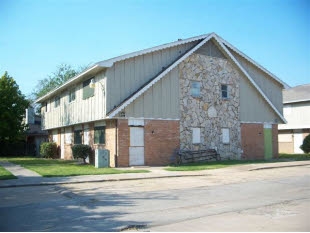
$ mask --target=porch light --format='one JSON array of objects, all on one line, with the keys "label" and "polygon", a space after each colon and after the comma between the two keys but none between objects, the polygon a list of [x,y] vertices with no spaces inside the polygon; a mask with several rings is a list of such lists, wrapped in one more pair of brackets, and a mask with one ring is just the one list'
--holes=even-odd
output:
[{"label": "porch light", "polygon": [[91,88],[95,88],[95,80],[93,79],[91,79],[89,86]]},{"label": "porch light", "polygon": [[[92,78],[89,84],[89,87],[93,89],[94,87],[95,89],[96,84],[95,80],[93,79],[95,78]],[[99,81],[97,83],[99,83],[101,87],[104,97],[105,95],[105,89],[103,84]]]}]

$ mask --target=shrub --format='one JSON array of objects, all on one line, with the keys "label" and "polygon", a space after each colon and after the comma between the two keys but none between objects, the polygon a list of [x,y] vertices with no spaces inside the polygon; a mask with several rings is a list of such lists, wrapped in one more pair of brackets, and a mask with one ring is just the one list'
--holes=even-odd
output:
[{"label": "shrub", "polygon": [[45,158],[52,158],[56,156],[57,154],[57,144],[53,142],[45,142],[41,144],[40,149],[40,154]]},{"label": "shrub", "polygon": [[308,136],[307,135],[303,141],[303,143],[300,147],[304,152],[305,153],[310,153],[310,133]]},{"label": "shrub", "polygon": [[86,161],[85,161],[88,156],[91,156],[92,152],[92,150],[90,146],[89,145],[77,144],[79,145],[74,145],[71,147],[72,149],[73,156],[75,159],[82,158],[84,163],[86,163]]}]

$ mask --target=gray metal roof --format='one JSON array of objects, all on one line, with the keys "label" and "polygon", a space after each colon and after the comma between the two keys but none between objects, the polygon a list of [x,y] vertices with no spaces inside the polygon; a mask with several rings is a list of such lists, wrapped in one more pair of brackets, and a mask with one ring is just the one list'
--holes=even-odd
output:
[{"label": "gray metal roof", "polygon": [[283,103],[292,103],[297,102],[310,101],[310,84],[303,84],[305,85],[301,85],[287,89],[284,89],[283,92]]}]

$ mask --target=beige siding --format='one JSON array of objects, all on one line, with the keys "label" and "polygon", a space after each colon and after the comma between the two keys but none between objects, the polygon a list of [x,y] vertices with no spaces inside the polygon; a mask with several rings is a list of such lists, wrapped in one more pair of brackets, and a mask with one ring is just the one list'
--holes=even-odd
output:
[{"label": "beige siding", "polygon": [[283,125],[279,125],[279,129],[283,129],[284,128],[288,129],[301,128],[309,128],[310,126],[310,101],[306,102],[302,102],[287,104],[284,105],[284,109],[283,110],[285,119],[287,120],[287,124]]},{"label": "beige siding", "polygon": [[229,49],[229,50],[241,65],[247,72],[259,87],[273,104],[280,113],[282,114],[282,106],[283,108],[282,99],[282,92],[283,86],[267,74],[261,70],[259,69],[236,53],[233,50]]},{"label": "beige siding", "polygon": [[260,94],[246,78],[242,75],[240,79],[240,120],[243,122],[275,122],[275,118],[279,122],[281,122],[281,120],[270,106],[263,98]]},{"label": "beige siding", "polygon": [[179,119],[179,89],[178,68],[175,68],[168,74],[154,85],[142,95],[125,108],[126,117],[133,117],[156,118],[160,118]]},{"label": "beige siding", "polygon": [[57,128],[75,124],[103,119],[105,115],[105,98],[103,89],[105,85],[105,76],[104,72],[103,72],[96,75],[95,78],[96,84],[95,89],[94,96],[87,99],[83,101],[83,86],[82,81],[79,85],[75,85],[76,97],[74,101],[70,103],[68,96],[69,90],[64,91],[60,95],[60,105],[55,109],[54,102],[54,97],[49,100],[49,111],[45,112],[44,107],[42,111],[44,122],[44,129]]},{"label": "beige siding", "polygon": [[177,60],[177,58],[186,53],[190,49],[195,46],[198,42],[197,41],[181,45],[172,47],[167,49],[154,52],[127,59],[122,61],[116,62],[112,67],[108,69],[106,74],[107,78],[107,82],[108,88],[107,93],[107,112],[111,111],[114,107],[119,105],[122,101],[130,96],[149,81],[156,77],[162,70],[166,68],[170,65]]},{"label": "beige siding", "polygon": [[224,59],[226,59],[226,57],[225,56],[215,44],[212,40],[210,40],[198,49],[195,53],[208,56],[216,57]]}]

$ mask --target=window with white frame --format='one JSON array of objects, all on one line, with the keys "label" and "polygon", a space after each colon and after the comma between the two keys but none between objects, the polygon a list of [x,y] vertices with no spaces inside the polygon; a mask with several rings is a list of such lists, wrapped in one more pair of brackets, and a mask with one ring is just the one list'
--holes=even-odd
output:
[{"label": "window with white frame", "polygon": [[222,99],[228,99],[229,97],[229,92],[228,85],[222,84],[221,87],[221,95]]},{"label": "window with white frame", "polygon": [[201,95],[200,91],[201,89],[201,83],[197,81],[192,81],[191,84],[191,96],[197,98],[199,98]]},{"label": "window with white frame", "polygon": [[222,142],[225,144],[229,144],[230,142],[230,133],[229,128],[222,128]]},{"label": "window with white frame", "polygon": [[201,141],[201,137],[200,137],[201,135],[200,128],[192,128],[192,143],[195,144],[199,144]]}]

